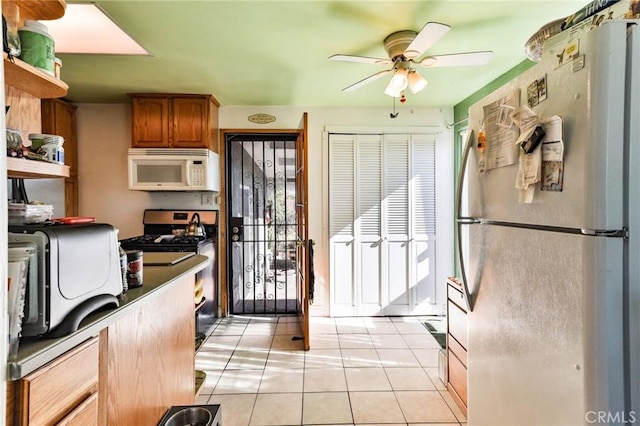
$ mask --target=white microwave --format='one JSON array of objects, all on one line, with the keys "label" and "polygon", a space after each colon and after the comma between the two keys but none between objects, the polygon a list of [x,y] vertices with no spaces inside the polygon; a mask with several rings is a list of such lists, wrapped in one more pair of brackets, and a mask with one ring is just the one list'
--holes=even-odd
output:
[{"label": "white microwave", "polygon": [[208,149],[143,148],[133,148],[128,150],[128,186],[130,190],[155,191],[205,191],[220,192],[219,158],[218,154]]}]

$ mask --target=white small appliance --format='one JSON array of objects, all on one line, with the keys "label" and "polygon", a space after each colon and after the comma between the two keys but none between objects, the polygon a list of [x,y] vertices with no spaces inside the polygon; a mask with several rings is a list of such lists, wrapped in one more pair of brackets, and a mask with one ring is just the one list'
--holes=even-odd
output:
[{"label": "white small appliance", "polygon": [[133,148],[128,150],[128,188],[132,190],[153,191],[201,191],[216,192],[220,191],[219,158],[217,153],[205,148],[189,149],[157,148]]}]

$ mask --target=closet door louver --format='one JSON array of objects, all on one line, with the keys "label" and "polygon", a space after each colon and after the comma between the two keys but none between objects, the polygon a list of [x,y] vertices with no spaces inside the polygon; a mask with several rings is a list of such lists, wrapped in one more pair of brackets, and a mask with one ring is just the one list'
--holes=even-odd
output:
[{"label": "closet door louver", "polygon": [[356,224],[356,241],[357,245],[356,260],[359,281],[360,285],[355,287],[358,298],[358,315],[376,315],[383,309],[382,258],[381,211],[381,196],[382,140],[381,135],[357,135],[356,178]]},{"label": "closet door louver", "polygon": [[355,167],[354,162],[355,157],[354,148],[354,137],[350,135],[336,135],[331,138],[330,155],[330,206],[331,210],[330,221],[330,227],[331,237],[338,236],[344,236],[353,238],[354,232],[354,171]]},{"label": "closet door louver", "polygon": [[356,315],[355,308],[355,275],[354,270],[355,252],[353,243],[355,235],[354,231],[355,219],[355,135],[331,135],[329,142],[329,202],[330,216],[329,214],[331,280],[332,286],[330,295],[332,315]]},{"label": "closet door louver", "polygon": [[403,314],[410,309],[410,281],[408,265],[410,249],[409,238],[409,135],[405,134],[398,135],[384,135],[384,166],[383,170],[384,182],[384,198],[383,202],[385,223],[384,231],[386,258],[386,299],[388,300],[386,314]]},{"label": "closet door louver", "polygon": [[411,177],[412,191],[411,198],[413,202],[412,215],[413,233],[420,236],[435,235],[436,217],[435,157],[435,137],[431,135],[412,135],[412,150],[411,159],[412,179]]}]

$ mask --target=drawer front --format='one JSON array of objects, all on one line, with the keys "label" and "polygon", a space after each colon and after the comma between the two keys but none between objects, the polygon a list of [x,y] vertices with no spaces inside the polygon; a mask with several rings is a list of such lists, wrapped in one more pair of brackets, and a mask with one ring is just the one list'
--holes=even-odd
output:
[{"label": "drawer front", "polygon": [[466,407],[467,405],[467,369],[449,350],[448,365],[449,386],[453,388]]},{"label": "drawer front", "polygon": [[56,426],[96,426],[98,423],[98,393],[96,392],[90,396],[60,422]]},{"label": "drawer front", "polygon": [[94,338],[60,357],[46,366],[27,376],[22,381],[22,390],[26,405],[22,410],[26,419],[25,424],[49,424],[59,421],[97,390],[99,363],[98,359],[99,351],[98,339]]},{"label": "drawer front", "polygon": [[461,309],[465,312],[467,312],[467,306],[462,291],[456,287],[452,285],[447,285],[447,296],[449,300],[453,302]]},{"label": "drawer front", "polygon": [[448,300],[447,318],[448,328],[448,333],[459,342],[465,350],[467,347],[467,317],[466,312],[461,309],[455,304]]},{"label": "drawer front", "polygon": [[456,356],[461,363],[466,367],[467,365],[467,353],[466,349],[461,346],[455,339],[451,338],[451,335],[447,335],[447,347],[451,353]]}]

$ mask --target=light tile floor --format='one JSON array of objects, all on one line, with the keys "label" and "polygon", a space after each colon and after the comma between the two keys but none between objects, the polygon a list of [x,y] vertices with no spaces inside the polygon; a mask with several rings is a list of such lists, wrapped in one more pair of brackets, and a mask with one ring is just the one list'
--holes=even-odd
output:
[{"label": "light tile floor", "polygon": [[310,328],[310,351],[302,351],[302,341],[296,339],[301,335],[296,317],[231,317],[219,320],[210,331],[207,339],[196,355],[196,369],[207,372],[206,380],[196,400],[196,404],[221,404],[223,426],[302,425],[422,425],[439,426],[466,425],[466,420],[438,377],[437,364],[439,345],[416,317],[390,318],[338,318],[312,317]]}]

